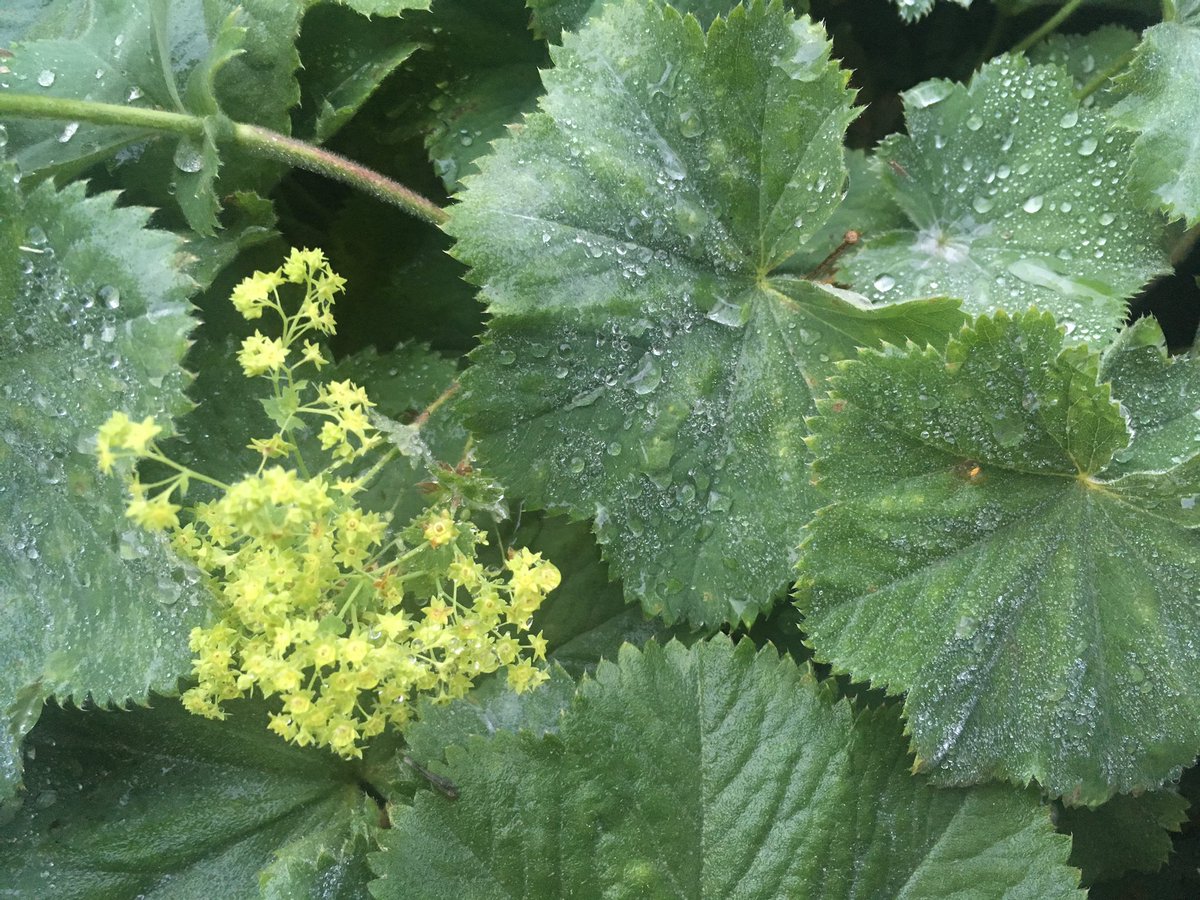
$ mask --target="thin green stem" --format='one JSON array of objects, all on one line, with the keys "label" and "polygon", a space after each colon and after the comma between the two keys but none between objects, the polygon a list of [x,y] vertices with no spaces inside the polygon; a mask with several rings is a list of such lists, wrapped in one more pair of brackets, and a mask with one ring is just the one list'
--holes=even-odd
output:
[{"label": "thin green stem", "polygon": [[1057,29],[1061,25],[1083,4],[1084,0],[1069,0],[1039,28],[1028,36],[1014,47],[1011,52],[1018,53],[1023,52],[1035,45]]},{"label": "thin green stem", "polygon": [[[250,153],[275,159],[288,165],[314,172],[364,191],[381,200],[435,225],[442,225],[448,218],[447,213],[433,202],[392,179],[330,151],[258,126],[230,122],[228,128],[218,129],[218,134]],[[6,92],[0,92],[0,116],[87,122],[203,138],[205,127],[205,117],[139,107]]]},{"label": "thin green stem", "polygon": [[167,466],[179,472],[183,477],[205,483],[224,491],[229,491],[231,486],[219,480],[210,477],[189,468],[173,460],[156,450],[152,450],[144,454],[142,458],[151,460]]},{"label": "thin green stem", "polygon": [[1127,66],[1135,56],[1136,48],[1133,48],[1120,56],[1115,62],[1093,78],[1077,94],[1077,98],[1082,101],[1104,86],[1112,77]]}]

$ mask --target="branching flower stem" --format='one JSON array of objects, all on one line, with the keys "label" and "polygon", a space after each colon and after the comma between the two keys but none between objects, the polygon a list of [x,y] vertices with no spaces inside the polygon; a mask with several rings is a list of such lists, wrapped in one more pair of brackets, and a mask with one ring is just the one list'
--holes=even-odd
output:
[{"label": "branching flower stem", "polygon": [[[248,152],[316,173],[359,189],[434,225],[440,225],[447,220],[447,213],[434,202],[386,176],[323,148],[258,126],[227,121],[217,131],[220,136]],[[200,139],[204,138],[206,117],[162,110],[0,91],[0,116],[89,122],[94,124],[141,128],[151,132],[164,132]]]}]

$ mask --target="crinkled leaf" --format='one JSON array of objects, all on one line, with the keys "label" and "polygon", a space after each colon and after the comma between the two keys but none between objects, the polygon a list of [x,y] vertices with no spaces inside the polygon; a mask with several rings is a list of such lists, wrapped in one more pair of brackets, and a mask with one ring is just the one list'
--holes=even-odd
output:
[{"label": "crinkled leaf", "polygon": [[1132,148],[1131,178],[1134,186],[1154,206],[1161,209],[1174,219],[1184,219],[1189,227],[1200,222],[1200,143],[1196,139],[1195,101],[1200,88],[1200,14],[1192,13],[1191,17],[1155,25],[1144,33],[1135,58],[1119,84],[1127,96],[1111,110],[1112,121],[1121,128],[1138,134]]},{"label": "crinkled leaf", "polygon": [[[1091,85],[1095,79],[1111,71],[1138,43],[1138,34],[1130,29],[1109,25],[1085,34],[1055,34],[1031,48],[1026,55],[1034,64],[1053,64],[1061,66],[1069,73],[1076,92],[1080,92]],[[1110,106],[1122,96],[1122,90],[1110,81],[1083,101],[1084,105]]]},{"label": "crinkled leaf", "polygon": [[1124,475],[1111,461],[1129,442],[1125,419],[1107,384],[1098,383],[1099,356],[1077,345],[1066,349],[1049,313],[981,318],[942,353],[930,350],[867,352],[845,365],[813,426],[814,473],[836,500],[808,525],[798,592],[817,657],[852,675],[908,694],[904,704],[919,768],[957,785],[993,777],[1038,781],[1054,794],[1093,806],[1117,792],[1152,788],[1175,776],[1200,750],[1200,656],[1194,638],[1200,623],[1193,582],[1200,561],[1199,467],[1192,463],[1172,472]]},{"label": "crinkled leaf", "polygon": [[1142,318],[1123,332],[1103,356],[1100,378],[1112,382],[1114,394],[1121,400],[1132,436],[1129,446],[1116,454],[1110,473],[1146,472],[1167,472],[1184,464],[1200,454],[1200,419],[1196,402],[1200,395],[1200,360],[1193,354],[1176,357],[1168,356],[1161,328],[1153,319]]},{"label": "crinkled leaf", "polygon": [[454,748],[444,769],[460,789],[456,802],[426,791],[395,813],[395,825],[370,863],[382,877],[371,885],[375,897],[471,898],[591,896],[750,897],[819,896],[936,897],[1076,897],[1076,871],[1066,866],[1066,839],[1052,833],[1046,812],[1031,794],[998,787],[941,792],[910,776],[894,710],[857,713],[786,658],[720,637],[685,649],[677,643],[623,649],[618,664],[603,663],[562,717],[557,735],[499,734]]},{"label": "crinkled leaf", "polygon": [[216,723],[185,713],[176,699],[158,698],[152,711],[78,713],[50,708],[28,740],[27,794],[11,803],[0,829],[0,881],[11,896],[98,897],[248,897],[297,898],[356,898],[364,896],[369,873],[363,861],[381,812],[359,786],[357,769],[326,752],[296,750],[261,727],[261,711],[236,713],[228,722]]},{"label": "crinkled leaf", "polygon": [[555,52],[542,107],[488,157],[454,209],[449,228],[491,307],[490,331],[464,378],[464,405],[485,465],[517,494],[538,506],[591,518],[616,572],[649,612],[698,624],[755,618],[787,580],[804,511],[812,508],[802,442],[814,384],[837,358],[884,339],[941,340],[962,318],[952,302],[922,302],[874,309],[855,295],[790,275],[770,274],[819,232],[836,207],[844,177],[842,135],[854,112],[821,28],[774,5],[753,4],[716,21],[707,37],[695,22],[672,9],[637,2],[609,7]]},{"label": "crinkled leaf", "polygon": [[323,142],[337,132],[362,106],[386,78],[411,56],[419,45],[410,38],[403,22],[387,19],[369,19],[334,5],[320,4],[311,8],[305,15],[299,46],[303,67],[301,72],[302,108],[298,116],[297,132],[316,142]]},{"label": "crinkled leaf", "polygon": [[1056,66],[1030,66],[1020,57],[1004,57],[983,67],[967,87],[945,81],[927,81],[904,94],[908,135],[894,135],[882,143],[875,158],[888,188],[911,222],[906,228],[871,238],[849,259],[844,270],[854,286],[878,302],[933,294],[960,297],[968,311],[1021,310],[1033,303],[1054,313],[1078,341],[1107,345],[1125,318],[1126,300],[1150,278],[1167,270],[1167,260],[1160,247],[1162,224],[1141,209],[1122,169],[1131,143],[1124,135],[1108,134],[1100,112],[1079,107],[1066,74]]},{"label": "crinkled leaf", "polygon": [[1132,871],[1155,872],[1166,862],[1172,846],[1171,832],[1178,832],[1187,815],[1188,801],[1174,791],[1159,791],[1136,796],[1124,795],[1116,796],[1098,808],[1058,808],[1056,818],[1058,829],[1072,836],[1071,865],[1082,869],[1082,883],[1087,886]]},{"label": "crinkled leaf", "polygon": [[139,418],[154,414],[165,427],[184,406],[185,373],[180,364],[191,324],[187,300],[195,285],[181,273],[180,243],[172,234],[144,229],[149,210],[115,207],[112,194],[87,198],[80,182],[58,192],[45,183],[24,196],[14,185],[12,167],[0,166],[0,314],[6,320],[0,343],[0,485],[4,511],[0,557],[0,795],[19,779],[18,743],[50,697],[108,704],[144,698],[150,689],[170,690],[190,667],[186,634],[202,620],[195,574],[174,557],[165,544],[141,532],[124,518],[124,486],[117,476],[101,476],[89,446],[96,431],[115,409]]}]

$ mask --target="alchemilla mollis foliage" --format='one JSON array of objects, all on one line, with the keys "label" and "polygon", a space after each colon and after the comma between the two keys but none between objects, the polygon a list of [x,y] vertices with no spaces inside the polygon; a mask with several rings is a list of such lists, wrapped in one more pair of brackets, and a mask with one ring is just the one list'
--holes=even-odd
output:
[{"label": "alchemilla mollis foliage", "polygon": [[11,0],[0,9],[0,858],[2,897],[1028,897],[1195,897],[1200,701],[1200,248],[1200,5],[1194,0],[1047,3],[1036,0],[305,0]]}]

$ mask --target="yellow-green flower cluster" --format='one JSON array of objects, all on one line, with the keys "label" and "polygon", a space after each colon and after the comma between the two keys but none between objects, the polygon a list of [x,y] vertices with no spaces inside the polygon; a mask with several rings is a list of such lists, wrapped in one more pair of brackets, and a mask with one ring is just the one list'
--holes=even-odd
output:
[{"label": "yellow-green flower cluster", "polygon": [[[337,475],[381,442],[366,414],[372,404],[362,388],[346,380],[312,386],[295,375],[301,365],[325,365],[320,348],[306,340],[298,353],[296,344],[310,331],[333,334],[332,302],[344,285],[317,251],[294,251],[279,271],[253,274],[234,290],[233,303],[248,320],[273,309],[282,321],[280,338],[254,334],[237,354],[245,374],[271,380],[277,433],[250,443],[262,459],[255,473],[228,485],[172,462],[154,443],[163,431],[150,418],[137,423],[118,412],[100,429],[96,449],[105,472],[121,459],[150,459],[169,467],[171,476],[149,485],[132,478],[128,515],[145,528],[171,531],[174,545],[208,574],[216,595],[216,622],[191,634],[197,685],[184,693],[183,703],[193,713],[221,719],[223,702],[255,692],[278,701],[269,728],[296,744],[324,744],[345,757],[360,756],[363,741],[391,726],[403,727],[413,716],[418,697],[447,700],[464,695],[478,676],[506,667],[509,683],[520,692],[548,677],[534,662],[545,660],[546,640],[529,632],[531,617],[561,577],[553,565],[524,549],[510,554],[502,570],[483,566],[476,553],[487,541],[461,508],[449,503],[427,511],[396,534],[390,530],[390,517],[362,509],[357,499],[387,456],[358,478]],[[323,420],[317,436],[329,464],[311,477],[295,441],[305,419]],[[185,511],[172,498],[184,496],[194,480],[218,489],[214,498]],[[303,290],[298,310],[289,313],[281,296],[292,284]]]}]

